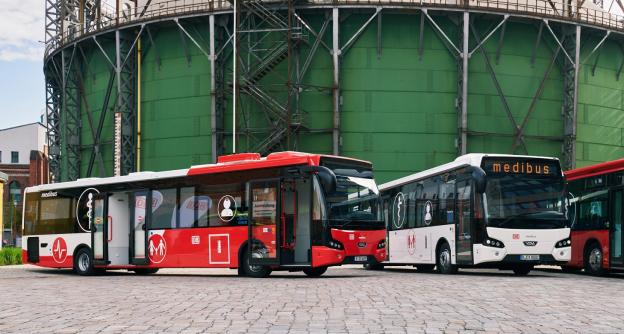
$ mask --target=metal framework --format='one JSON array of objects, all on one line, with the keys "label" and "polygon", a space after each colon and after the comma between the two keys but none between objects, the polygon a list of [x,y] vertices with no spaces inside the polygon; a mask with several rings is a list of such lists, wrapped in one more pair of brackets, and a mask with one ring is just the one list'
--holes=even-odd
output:
[{"label": "metal framework", "polygon": [[[242,149],[266,154],[272,151],[297,148],[297,138],[306,133],[331,133],[333,154],[340,154],[342,141],[341,130],[342,108],[341,61],[362,34],[373,26],[377,28],[377,58],[383,57],[382,16],[385,12],[408,7],[420,13],[418,47],[418,59],[424,54],[424,32],[427,22],[457,62],[457,154],[467,153],[470,136],[494,135],[510,136],[494,132],[483,133],[471,131],[468,122],[468,96],[470,59],[477,52],[481,54],[513,130],[511,153],[527,153],[526,138],[536,138],[561,142],[565,168],[574,168],[579,69],[593,55],[592,74],[597,66],[601,48],[609,37],[624,34],[624,23],[616,17],[583,10],[574,13],[560,4],[538,0],[533,8],[522,2],[507,1],[506,8],[498,8],[498,2],[452,3],[427,8],[428,2],[345,2],[349,7],[358,6],[368,15],[352,36],[341,36],[340,24],[349,17],[342,13],[341,1],[326,2],[312,1],[299,3],[295,0],[239,0],[238,20],[231,15],[231,3],[227,1],[211,1],[187,7],[183,4],[169,9],[170,1],[152,10],[149,0],[143,8],[134,7],[127,10],[106,10],[100,0],[46,0],[45,43],[46,108],[51,181],[80,178],[81,149],[90,151],[86,176],[91,176],[97,163],[100,176],[129,173],[135,170],[137,144],[136,127],[137,39],[142,38],[160,67],[161,62],[154,36],[157,31],[151,25],[162,20],[164,14],[178,26],[183,47],[190,63],[190,48],[198,47],[210,62],[211,103],[207,110],[210,114],[212,161],[225,151],[225,136],[231,133],[224,125],[229,89],[233,84],[228,66],[233,44],[238,44],[236,94],[240,119],[235,125],[246,146]],[[514,16],[534,19],[539,25],[531,61],[533,65],[540,45],[546,45],[553,51],[552,60],[544,73],[523,120],[515,120],[504,91],[498,81],[496,69],[504,42],[507,22]],[[563,107],[564,131],[561,137],[528,136],[525,132],[553,68],[558,63],[564,75]],[[94,119],[84,97],[83,76],[86,61],[80,45],[90,41],[99,49],[110,65],[110,76],[99,119]],[[312,90],[322,91],[332,96],[332,126],[328,129],[310,129],[305,122],[306,114],[301,105],[301,94]],[[108,111],[122,116],[115,130],[119,135],[115,171],[104,171],[101,138]],[[321,50],[326,50],[332,60],[332,87],[313,87],[306,85],[305,80],[313,59]],[[184,17],[205,17],[210,33],[209,43],[203,43],[183,24]],[[601,38],[581,62],[581,31],[601,31]],[[87,113],[93,145],[80,145],[81,113]],[[495,18],[487,32],[478,32],[471,22],[478,14]],[[325,12],[325,19],[316,28],[307,22],[304,13],[310,9]],[[113,27],[115,54],[108,54],[98,40]],[[438,22],[441,12],[457,24],[457,34],[442,29]],[[486,52],[485,43],[498,39],[495,54]],[[266,85],[266,76],[272,76],[271,82],[282,81],[277,85]],[[231,33],[235,23],[238,31],[235,39]],[[623,60],[616,75],[618,80],[624,64]],[[606,26],[615,30],[593,29]]]}]

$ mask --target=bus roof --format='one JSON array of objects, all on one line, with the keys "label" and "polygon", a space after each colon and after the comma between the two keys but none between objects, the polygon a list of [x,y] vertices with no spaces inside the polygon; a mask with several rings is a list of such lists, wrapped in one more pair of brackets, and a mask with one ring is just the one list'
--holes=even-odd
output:
[{"label": "bus roof", "polygon": [[193,166],[187,169],[181,169],[168,171],[154,172],[148,171],[132,173],[123,176],[99,178],[98,177],[84,178],[73,181],[41,185],[26,188],[25,192],[33,192],[54,190],[78,187],[87,187],[121,183],[156,180],[179,177],[230,172],[296,165],[318,165],[323,157],[352,161],[356,163],[370,164],[370,162],[356,159],[337,156],[315,154],[291,151],[280,152],[272,153],[265,157],[261,157],[258,153],[244,153],[220,156],[217,163]]},{"label": "bus roof", "polygon": [[610,173],[619,171],[624,170],[624,159],[615,160],[588,166],[575,169],[564,172],[568,181],[572,181],[572,180],[590,177],[598,175]]},{"label": "bus roof", "polygon": [[535,156],[500,154],[470,153],[458,157],[453,161],[433,168],[412,174],[380,185],[378,190],[382,191],[386,189],[405,184],[425,177],[442,173],[445,171],[455,169],[464,166],[481,166],[482,158],[489,157],[530,158],[558,160],[559,159],[553,157]]}]

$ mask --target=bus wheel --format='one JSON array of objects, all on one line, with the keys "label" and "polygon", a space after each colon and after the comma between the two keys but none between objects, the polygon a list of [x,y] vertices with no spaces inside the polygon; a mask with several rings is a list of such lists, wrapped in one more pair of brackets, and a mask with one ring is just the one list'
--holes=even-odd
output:
[{"label": "bus wheel", "polygon": [[[271,274],[271,269],[265,266],[257,265],[251,265],[250,262],[249,252],[245,252],[243,256],[243,271],[245,276],[257,278],[262,278],[267,277]],[[257,250],[252,253],[253,258],[260,258],[264,257],[260,250]]]},{"label": "bus wheel", "polygon": [[77,253],[74,262],[74,271],[78,274],[84,276],[92,275],[96,272],[93,266],[93,260],[89,249],[85,247],[80,249]]},{"label": "bus wheel", "polygon": [[421,265],[417,265],[416,267],[418,271],[423,272],[432,272],[434,270],[435,266],[436,265],[430,265],[425,264]]},{"label": "bus wheel", "polygon": [[442,244],[437,253],[437,261],[436,263],[437,267],[437,271],[442,274],[455,274],[457,271],[457,267],[451,263],[451,251],[448,243]]},{"label": "bus wheel", "polygon": [[364,264],[363,267],[366,270],[383,270],[385,265],[377,263],[373,264],[367,263],[368,264]]},{"label": "bus wheel", "polygon": [[303,271],[307,276],[312,277],[319,277],[324,274],[327,270],[328,267],[326,266],[322,267],[310,268],[303,269]]},{"label": "bus wheel", "polygon": [[138,269],[133,269],[134,273],[138,275],[145,275],[154,274],[158,272],[159,268],[136,268]]},{"label": "bus wheel", "polygon": [[589,274],[598,276],[604,273],[602,266],[603,255],[602,250],[599,244],[593,243],[587,250],[585,255],[584,264],[585,272]]},{"label": "bus wheel", "polygon": [[533,268],[533,266],[517,266],[512,269],[515,275],[520,276],[524,276],[528,275]]}]

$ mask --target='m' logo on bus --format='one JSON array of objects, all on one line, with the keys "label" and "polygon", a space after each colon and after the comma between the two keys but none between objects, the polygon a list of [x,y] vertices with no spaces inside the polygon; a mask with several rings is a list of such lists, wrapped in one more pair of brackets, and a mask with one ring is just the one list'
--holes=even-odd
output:
[{"label": "'m' logo on bus", "polygon": [[412,231],[407,237],[407,242],[408,252],[411,256],[412,255],[415,253],[415,249],[416,243],[415,235]]}]

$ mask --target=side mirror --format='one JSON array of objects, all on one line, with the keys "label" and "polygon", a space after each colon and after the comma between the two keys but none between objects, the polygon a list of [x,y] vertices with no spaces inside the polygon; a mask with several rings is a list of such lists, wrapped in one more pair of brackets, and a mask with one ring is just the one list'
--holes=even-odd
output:
[{"label": "side mirror", "polygon": [[479,167],[474,167],[473,166],[471,175],[474,181],[476,193],[484,193],[486,189],[487,183],[486,173]]},{"label": "side mirror", "polygon": [[318,175],[320,183],[326,193],[332,193],[336,190],[336,186],[337,180],[335,173],[327,167],[319,166],[306,166],[301,168],[301,172],[314,173]]}]

